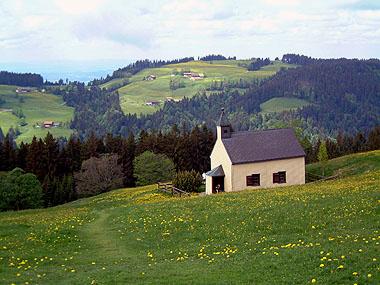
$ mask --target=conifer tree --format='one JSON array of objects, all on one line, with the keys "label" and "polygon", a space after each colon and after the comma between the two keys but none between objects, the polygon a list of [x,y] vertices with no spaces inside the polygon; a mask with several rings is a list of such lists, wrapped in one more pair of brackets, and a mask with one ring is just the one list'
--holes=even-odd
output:
[{"label": "conifer tree", "polygon": [[324,141],[322,141],[319,147],[318,153],[317,157],[319,162],[321,163],[322,167],[322,174],[324,177],[325,173],[325,167],[328,160],[328,155],[326,146],[326,142]]}]

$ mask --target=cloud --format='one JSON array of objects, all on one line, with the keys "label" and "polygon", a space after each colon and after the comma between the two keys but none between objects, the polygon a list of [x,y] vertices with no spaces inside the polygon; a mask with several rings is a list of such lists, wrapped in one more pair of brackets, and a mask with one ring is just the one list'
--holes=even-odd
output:
[{"label": "cloud", "polygon": [[55,0],[55,4],[62,12],[73,15],[88,14],[98,11],[105,3],[106,5],[106,0]]},{"label": "cloud", "polygon": [[277,6],[295,6],[301,4],[302,1],[300,0],[263,0],[264,3],[268,5]]},{"label": "cloud", "polygon": [[339,0],[323,1],[289,0],[160,0],[155,1],[143,0],[135,1],[111,0],[0,0],[0,51],[3,59],[26,60],[32,59],[54,60],[81,59],[96,60],[106,58],[136,59],[141,58],[170,58],[211,53],[223,53],[240,57],[267,56],[276,56],[283,52],[296,52],[319,56],[332,56],[340,51],[340,56],[359,55],[380,56],[380,50],[375,46],[380,40],[380,1]]}]

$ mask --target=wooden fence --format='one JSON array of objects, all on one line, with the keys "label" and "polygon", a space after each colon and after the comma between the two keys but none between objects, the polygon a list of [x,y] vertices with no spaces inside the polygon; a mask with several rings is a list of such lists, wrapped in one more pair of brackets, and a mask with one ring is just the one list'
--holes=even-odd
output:
[{"label": "wooden fence", "polygon": [[158,182],[158,190],[165,193],[169,194],[173,196],[178,196],[180,197],[185,196],[191,196],[191,194],[190,193],[175,187],[174,186],[172,183],[164,183]]}]

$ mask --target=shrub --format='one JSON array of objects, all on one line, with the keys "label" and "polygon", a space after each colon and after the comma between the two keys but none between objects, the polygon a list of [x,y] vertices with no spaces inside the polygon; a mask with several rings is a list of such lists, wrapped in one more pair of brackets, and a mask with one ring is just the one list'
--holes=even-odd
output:
[{"label": "shrub", "polygon": [[175,177],[173,181],[174,186],[178,188],[187,192],[201,192],[201,188],[203,181],[202,176],[197,172],[193,170],[191,171],[186,171],[178,172]]},{"label": "shrub", "polygon": [[161,181],[164,182],[171,181],[175,175],[175,166],[173,162],[166,156],[161,154],[155,154],[151,152],[147,151],[135,158],[134,165],[134,172],[137,179],[137,186],[141,186],[153,184]]},{"label": "shrub", "polygon": [[9,210],[18,210],[36,208],[42,207],[42,188],[40,183],[35,175],[30,173],[25,173],[22,169],[16,168],[8,174],[4,176],[0,177],[0,211]]},{"label": "shrub", "polygon": [[75,184],[76,182],[78,196],[82,197],[86,197],[95,195],[119,188],[123,187],[123,177],[122,166],[118,163],[119,159],[118,155],[113,154],[109,155],[104,155],[99,158],[93,157],[83,162],[80,171],[74,174]]}]

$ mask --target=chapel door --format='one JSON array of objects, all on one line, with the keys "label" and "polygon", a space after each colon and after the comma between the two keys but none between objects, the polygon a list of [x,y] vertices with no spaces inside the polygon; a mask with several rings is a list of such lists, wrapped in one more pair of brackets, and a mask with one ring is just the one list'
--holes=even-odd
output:
[{"label": "chapel door", "polygon": [[224,192],[224,176],[220,177],[213,177],[212,193]]}]

